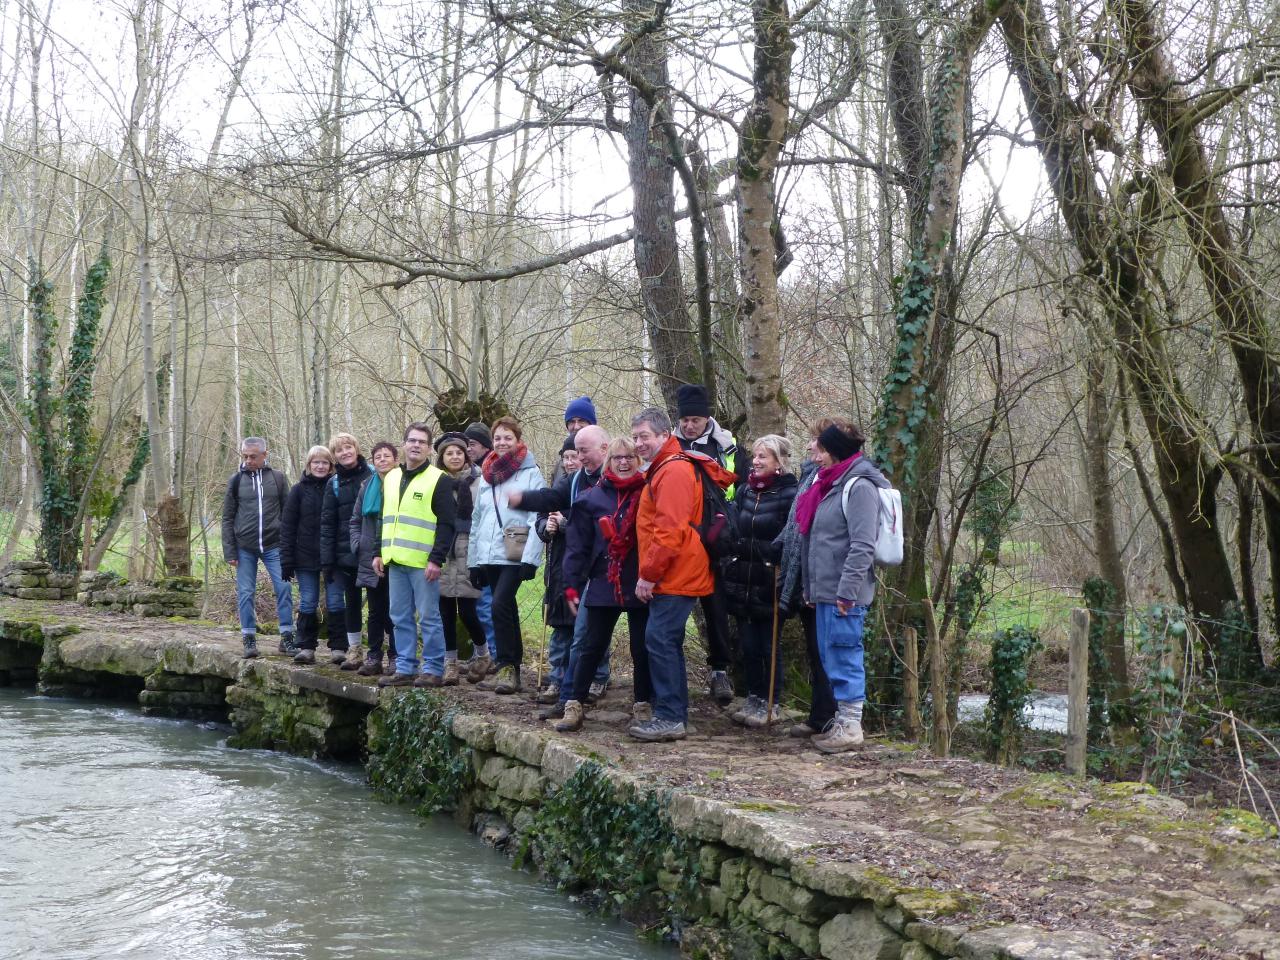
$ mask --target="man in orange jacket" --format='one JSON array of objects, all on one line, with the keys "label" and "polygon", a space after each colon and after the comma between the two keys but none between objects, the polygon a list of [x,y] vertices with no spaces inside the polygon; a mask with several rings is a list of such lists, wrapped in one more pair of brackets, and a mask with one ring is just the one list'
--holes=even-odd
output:
[{"label": "man in orange jacket", "polygon": [[636,532],[639,567],[636,597],[649,605],[646,642],[654,691],[653,718],[633,725],[628,732],[643,741],[671,741],[685,738],[688,709],[688,690],[683,646],[688,618],[697,599],[712,593],[714,586],[711,564],[696,527],[702,522],[703,495],[698,470],[690,458],[699,457],[701,467],[724,489],[737,479],[712,459],[683,452],[666,412],[650,407],[632,419],[632,439],[638,454],[649,464],[645,484],[637,509]]}]

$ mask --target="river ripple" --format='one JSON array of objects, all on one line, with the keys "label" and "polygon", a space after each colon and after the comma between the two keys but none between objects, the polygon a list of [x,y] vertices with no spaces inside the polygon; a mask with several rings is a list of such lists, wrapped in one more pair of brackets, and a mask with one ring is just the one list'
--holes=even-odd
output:
[{"label": "river ripple", "polygon": [[253,960],[257,958],[421,958],[529,960],[586,956],[596,960],[673,957],[674,951],[637,941],[632,928],[587,913],[444,819],[424,820],[372,799],[356,767],[337,767],[266,752],[230,750],[222,744],[226,732],[144,717],[133,710],[37,698],[20,691],[0,689],[0,957],[48,960],[126,957],[132,960]]}]

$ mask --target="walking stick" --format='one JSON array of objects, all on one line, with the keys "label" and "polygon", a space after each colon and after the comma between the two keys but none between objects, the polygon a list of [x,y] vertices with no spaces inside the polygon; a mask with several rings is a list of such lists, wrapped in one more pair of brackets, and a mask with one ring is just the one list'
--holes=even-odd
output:
[{"label": "walking stick", "polygon": [[771,654],[766,714],[766,729],[771,730],[773,715],[779,635],[778,623],[779,613],[779,602],[778,587],[779,567],[775,563],[774,570],[772,622]]},{"label": "walking stick", "polygon": [[541,642],[538,659],[536,691],[540,692],[542,688],[542,679],[543,663],[546,658],[547,638],[547,620],[549,613],[549,605],[545,597],[545,590],[544,592],[544,600],[542,606],[542,621]]}]

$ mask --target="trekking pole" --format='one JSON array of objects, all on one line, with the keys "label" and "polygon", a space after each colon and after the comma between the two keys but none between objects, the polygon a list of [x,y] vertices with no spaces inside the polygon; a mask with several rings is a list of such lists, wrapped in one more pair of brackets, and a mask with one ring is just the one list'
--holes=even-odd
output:
[{"label": "trekking pole", "polygon": [[766,714],[766,729],[771,730],[773,716],[779,634],[779,599],[778,588],[779,569],[776,563],[774,566],[773,591],[771,653]]},{"label": "trekking pole", "polygon": [[541,641],[538,659],[536,690],[540,692],[542,688],[542,677],[544,660],[546,659],[547,641],[547,623],[549,612],[549,605],[544,595],[544,600],[542,606],[542,620]]}]

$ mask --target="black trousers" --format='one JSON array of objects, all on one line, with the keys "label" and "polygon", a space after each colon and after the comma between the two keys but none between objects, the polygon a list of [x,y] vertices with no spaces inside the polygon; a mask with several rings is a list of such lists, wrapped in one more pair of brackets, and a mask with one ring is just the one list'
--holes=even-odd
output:
[{"label": "black trousers", "polygon": [[485,642],[483,627],[478,616],[476,598],[458,598],[441,596],[439,605],[445,639],[445,651],[457,651],[457,621],[461,620],[474,646]]},{"label": "black trousers", "polygon": [[818,645],[815,609],[802,604],[799,611],[799,617],[805,637],[806,654],[810,665],[811,693],[811,703],[807,724],[815,730],[822,730],[835,716],[836,706],[832,688],[822,663]]},{"label": "black trousers", "polygon": [[780,645],[775,649],[773,639],[773,619],[763,620],[742,618],[738,620],[742,649],[742,657],[748,694],[767,701],[770,677],[770,655],[776,653],[773,670],[774,674],[773,702],[778,703],[782,689],[782,662]]},{"label": "black trousers", "polygon": [[[597,670],[610,648],[614,629],[625,608],[610,607],[587,607],[586,632],[580,649],[572,660],[574,669],[571,681],[562,686],[561,702],[572,700],[584,703]],[[653,690],[645,640],[648,612],[646,607],[625,609],[628,620],[629,643],[633,664],[633,702],[653,702]]]},{"label": "black trousers", "polygon": [[393,626],[389,613],[389,582],[386,576],[379,578],[378,586],[365,589],[368,607],[367,626],[368,646],[370,657],[380,658],[384,648],[384,640],[386,650],[393,660],[396,656]]},{"label": "black trousers", "polygon": [[700,599],[705,619],[708,654],[708,665],[712,671],[729,671],[733,660],[731,635],[728,618],[727,605],[718,577],[716,576],[713,593]]},{"label": "black trousers", "polygon": [[494,660],[499,667],[512,666],[519,668],[523,659],[523,647],[518,606],[516,596],[521,580],[521,566],[514,564],[481,566],[485,581],[492,591],[492,617],[495,643]]}]

